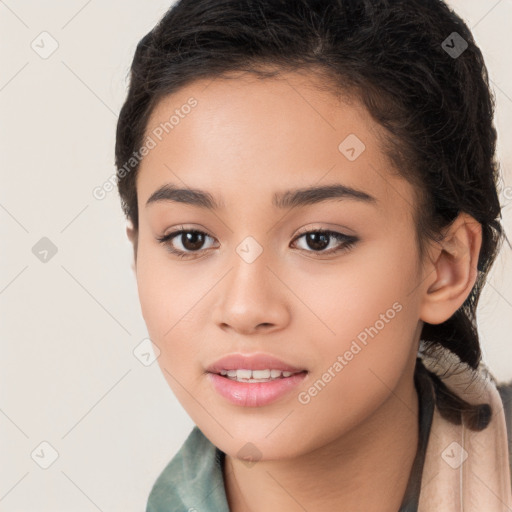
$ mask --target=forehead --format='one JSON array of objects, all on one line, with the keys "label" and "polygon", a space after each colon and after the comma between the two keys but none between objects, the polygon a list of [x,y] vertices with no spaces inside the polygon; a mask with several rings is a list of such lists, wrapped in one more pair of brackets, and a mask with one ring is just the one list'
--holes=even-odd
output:
[{"label": "forehead", "polygon": [[408,183],[391,173],[391,164],[381,149],[379,136],[382,132],[364,107],[352,96],[334,94],[313,75],[289,72],[274,78],[261,79],[251,74],[237,75],[198,80],[163,98],[155,107],[146,128],[146,138],[153,139],[154,147],[142,160],[137,181],[139,204],[144,204],[156,188],[169,182],[181,186],[208,190],[222,203],[229,203],[230,197],[264,198],[286,189],[336,183],[363,190],[377,198],[381,208],[387,203],[396,202],[398,193],[406,203],[412,204],[412,190]]}]

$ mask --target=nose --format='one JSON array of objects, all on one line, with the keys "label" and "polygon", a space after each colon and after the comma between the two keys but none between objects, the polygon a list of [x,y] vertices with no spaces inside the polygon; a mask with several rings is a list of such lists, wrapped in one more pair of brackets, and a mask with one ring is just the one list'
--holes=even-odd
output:
[{"label": "nose", "polygon": [[233,258],[230,272],[219,284],[217,289],[218,299],[213,311],[213,320],[222,330],[230,330],[246,335],[254,333],[267,332],[284,329],[290,321],[290,294],[281,280],[275,275],[280,273],[267,259],[264,251],[257,259],[249,263],[236,254]]}]

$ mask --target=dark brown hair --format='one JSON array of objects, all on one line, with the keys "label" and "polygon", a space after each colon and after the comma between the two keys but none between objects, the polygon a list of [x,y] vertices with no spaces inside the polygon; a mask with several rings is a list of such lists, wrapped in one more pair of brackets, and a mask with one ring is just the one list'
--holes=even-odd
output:
[{"label": "dark brown hair", "polygon": [[[465,23],[442,0],[182,0],[173,5],[153,29],[138,43],[131,68],[129,91],[118,120],[115,153],[119,189],[123,210],[137,233],[138,221],[136,181],[138,162],[133,160],[128,172],[126,164],[142,144],[150,114],[161,99],[197,79],[224,76],[230,72],[250,72],[264,79],[289,70],[310,71],[335,91],[354,94],[366,107],[386,135],[383,146],[397,173],[416,186],[417,202],[414,209],[419,253],[423,256],[427,240],[439,241],[441,230],[449,226],[460,212],[466,212],[482,225],[482,247],[479,255],[477,281],[463,305],[445,322],[435,325],[425,323],[421,335],[427,346],[441,344],[474,369],[482,359],[476,322],[476,310],[481,290],[502,243],[501,208],[497,191],[499,170],[495,156],[496,132],[493,124],[494,104],[483,57]],[[481,420],[484,409],[472,408],[453,394],[437,379],[438,400],[452,410],[471,411],[481,429],[488,423]]]}]

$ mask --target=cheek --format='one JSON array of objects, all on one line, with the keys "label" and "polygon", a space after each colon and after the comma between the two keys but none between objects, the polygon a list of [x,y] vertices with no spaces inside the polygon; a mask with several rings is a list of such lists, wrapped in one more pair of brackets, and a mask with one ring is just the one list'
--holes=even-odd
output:
[{"label": "cheek", "polygon": [[341,400],[352,410],[357,410],[367,400],[377,399],[395,387],[411,358],[411,351],[418,323],[418,305],[414,294],[410,293],[414,286],[415,269],[414,260],[402,257],[404,252],[399,253],[394,245],[389,245],[378,252],[379,258],[360,255],[349,271],[340,272],[340,277],[330,283],[327,293],[323,296],[318,292],[308,295],[330,329],[319,340],[318,348],[322,355],[316,378],[329,381],[328,370],[337,375],[325,389],[329,388],[329,393],[321,392],[326,400]]},{"label": "cheek", "polygon": [[141,258],[137,277],[139,297],[142,313],[150,338],[160,351],[157,361],[163,375],[174,395],[187,411],[194,410],[194,402],[191,397],[196,395],[195,388],[198,376],[197,357],[198,347],[194,344],[197,337],[193,335],[197,327],[192,320],[193,314],[192,306],[197,301],[187,295],[187,289],[190,296],[190,286],[183,282],[183,276],[170,271],[168,267],[156,258]]},{"label": "cheek", "polygon": [[[318,417],[322,417],[325,439],[333,440],[343,432],[347,432],[362,422],[384,403],[398,386],[411,361],[414,335],[417,324],[414,307],[407,303],[396,293],[386,293],[384,288],[380,293],[360,296],[351,300],[341,299],[341,308],[346,305],[346,310],[340,309],[337,316],[332,316],[332,327],[336,334],[323,336],[317,347],[322,356],[297,400],[300,414],[306,424],[314,423]],[[314,448],[318,442],[313,433],[308,441]]]},{"label": "cheek", "polygon": [[165,272],[161,272],[160,268],[141,258],[138,265],[137,281],[139,298],[144,319],[152,338],[160,340],[172,325],[171,322],[173,314],[171,304],[176,301],[176,288],[169,287],[166,283],[165,278]]},{"label": "cheek", "polygon": [[184,273],[176,269],[176,264],[171,263],[164,249],[154,248],[143,242],[140,246],[137,265],[137,284],[142,313],[149,331],[157,338],[162,339],[167,333],[171,335],[169,331],[186,312],[185,307],[190,301],[186,297],[193,294],[193,282],[187,282]]},{"label": "cheek", "polygon": [[137,266],[137,285],[142,314],[150,337],[160,350],[159,364],[171,372],[181,371],[185,372],[188,366],[194,359],[192,355],[193,349],[193,334],[196,327],[193,321],[193,309],[198,300],[199,290],[194,290],[194,281],[187,277],[186,272],[173,271],[171,266],[164,256],[141,250]]},{"label": "cheek", "polygon": [[311,323],[322,329],[325,334],[322,338],[328,347],[337,350],[354,338],[358,338],[363,342],[370,337],[369,330],[378,338],[384,340],[402,333],[405,326],[410,325],[405,318],[414,313],[409,307],[414,299],[414,295],[410,293],[414,288],[416,278],[414,260],[404,254],[405,248],[396,241],[391,242],[387,241],[350,255],[328,278],[321,279],[304,272],[300,279],[303,296],[307,297],[307,304],[319,319],[323,321],[324,327],[312,317]]}]

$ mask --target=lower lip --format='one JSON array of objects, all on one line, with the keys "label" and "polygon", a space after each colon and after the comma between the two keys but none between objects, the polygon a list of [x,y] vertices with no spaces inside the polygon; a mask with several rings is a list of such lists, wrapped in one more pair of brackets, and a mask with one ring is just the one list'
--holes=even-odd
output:
[{"label": "lower lip", "polygon": [[279,399],[301,383],[307,374],[307,372],[301,372],[288,377],[280,378],[271,381],[254,383],[246,382],[239,382],[214,373],[207,373],[217,392],[232,403],[236,405],[247,407],[260,407],[271,403]]}]

